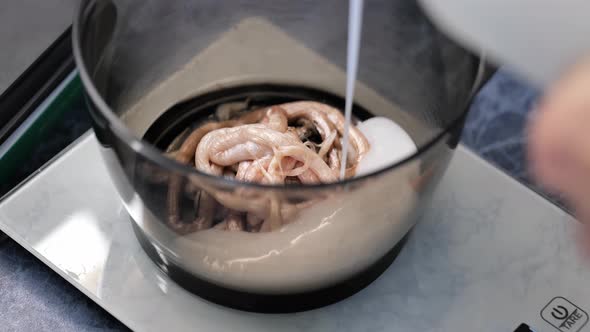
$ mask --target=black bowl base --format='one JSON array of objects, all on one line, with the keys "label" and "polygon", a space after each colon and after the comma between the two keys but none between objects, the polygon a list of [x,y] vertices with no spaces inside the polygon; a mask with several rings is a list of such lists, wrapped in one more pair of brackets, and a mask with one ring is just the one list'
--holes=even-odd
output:
[{"label": "black bowl base", "polygon": [[199,278],[169,260],[164,262],[146,234],[132,221],[134,232],[142,248],[154,263],[177,284],[196,295],[210,302],[235,309],[261,313],[288,313],[306,311],[329,305],[345,299],[353,295],[369,285],[381,275],[392,263],[398,255],[408,239],[410,232],[403,237],[394,247],[375,263],[366,269],[346,280],[325,288],[308,292],[272,295],[258,294],[234,290],[217,285]]}]

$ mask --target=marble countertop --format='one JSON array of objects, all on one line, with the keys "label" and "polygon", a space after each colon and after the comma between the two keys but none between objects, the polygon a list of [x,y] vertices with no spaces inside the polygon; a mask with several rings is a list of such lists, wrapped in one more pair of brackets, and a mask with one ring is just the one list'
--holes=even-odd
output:
[{"label": "marble countertop", "polygon": [[[127,328],[99,307],[25,250],[11,240],[7,240],[0,244],[0,287],[3,291],[0,300],[0,321],[4,322],[5,330],[25,331],[119,331]],[[531,186],[524,158],[524,138],[523,130],[526,118],[539,94],[504,71],[499,71],[482,90],[474,102],[464,132],[463,143],[525,184]],[[69,113],[53,139],[42,144],[32,156],[30,163],[23,168],[21,177],[25,176],[65,147],[89,127],[89,120],[81,100],[79,105]]]}]

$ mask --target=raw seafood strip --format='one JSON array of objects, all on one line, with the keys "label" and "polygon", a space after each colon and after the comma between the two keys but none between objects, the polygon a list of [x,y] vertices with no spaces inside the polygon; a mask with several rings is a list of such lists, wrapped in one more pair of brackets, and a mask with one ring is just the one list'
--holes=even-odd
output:
[{"label": "raw seafood strip", "polygon": [[[259,108],[234,118],[228,113],[225,121],[205,123],[187,135],[186,131],[173,141],[165,154],[186,166],[194,161],[194,167],[202,172],[236,181],[278,185],[328,183],[337,181],[341,161],[342,138],[344,131],[344,116],[339,110],[328,105],[311,101],[300,101]],[[271,189],[262,193],[247,187],[229,191],[218,190],[204,183],[190,183],[191,187],[201,188],[194,194],[196,218],[190,223],[181,223],[179,201],[183,179],[179,176],[171,176],[169,180],[168,207],[170,228],[181,234],[212,228],[231,231],[266,232],[275,230],[288,223],[301,208],[311,205],[312,201],[297,203],[288,202]],[[367,139],[355,126],[350,126],[350,157],[347,163],[346,177],[353,177],[357,165],[370,148]],[[215,224],[214,220],[221,220]]]}]

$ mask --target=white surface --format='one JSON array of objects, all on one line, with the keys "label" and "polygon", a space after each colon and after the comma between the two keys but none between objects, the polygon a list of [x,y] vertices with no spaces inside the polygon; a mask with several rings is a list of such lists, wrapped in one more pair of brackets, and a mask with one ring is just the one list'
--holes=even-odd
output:
[{"label": "white surface", "polygon": [[476,51],[484,50],[498,63],[507,65],[539,85],[544,85],[552,81],[568,66],[583,56],[590,56],[590,20],[588,16],[590,9],[590,0],[567,0],[563,1],[543,0],[419,0],[435,23],[452,37]]},{"label": "white surface", "polygon": [[[589,265],[578,254],[573,240],[577,224],[571,217],[462,148],[459,149],[433,198],[433,202],[402,253],[385,274],[369,287],[349,299],[325,308],[299,314],[271,315],[245,313],[210,304],[183,290],[158,271],[142,251],[134,237],[129,220],[101,161],[94,137],[90,135],[0,204],[0,228],[127,325],[137,331],[478,331],[512,331],[521,322],[527,322],[538,332],[556,331],[541,319],[540,311],[553,297],[563,296],[586,311],[590,308]],[[580,331],[588,331],[588,325]]]}]

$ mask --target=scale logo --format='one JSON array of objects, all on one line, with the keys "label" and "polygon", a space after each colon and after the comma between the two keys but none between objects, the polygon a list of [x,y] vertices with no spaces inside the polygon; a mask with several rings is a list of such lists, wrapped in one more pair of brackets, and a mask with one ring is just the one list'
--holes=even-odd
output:
[{"label": "scale logo", "polygon": [[545,321],[560,331],[565,332],[579,332],[586,324],[589,318],[588,314],[583,310],[568,300],[562,297],[555,297],[542,309],[541,316]]}]

